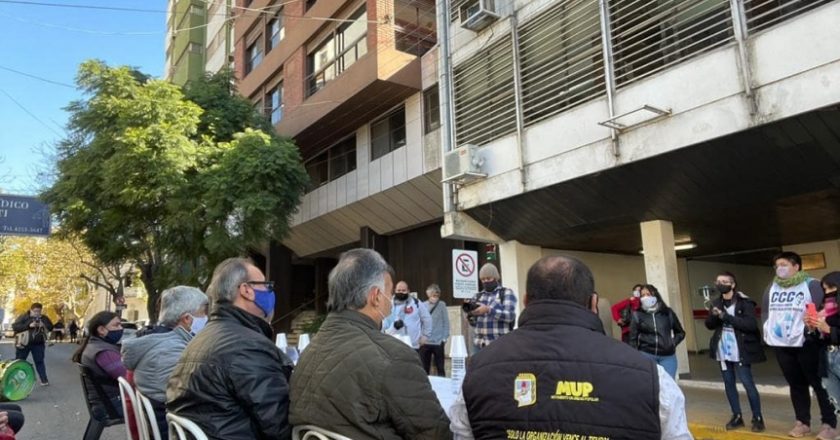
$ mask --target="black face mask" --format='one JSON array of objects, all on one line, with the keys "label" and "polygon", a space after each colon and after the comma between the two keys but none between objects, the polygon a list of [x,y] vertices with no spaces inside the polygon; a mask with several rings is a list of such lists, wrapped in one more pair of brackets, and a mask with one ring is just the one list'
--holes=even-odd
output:
[{"label": "black face mask", "polygon": [[722,294],[726,294],[733,290],[731,285],[717,284],[715,286],[717,291]]},{"label": "black face mask", "polygon": [[489,281],[487,282],[483,282],[484,290],[487,292],[491,292],[495,290],[498,286],[499,285],[497,281]]},{"label": "black face mask", "polygon": [[404,301],[408,299],[408,293],[395,293],[395,299],[399,301]]}]

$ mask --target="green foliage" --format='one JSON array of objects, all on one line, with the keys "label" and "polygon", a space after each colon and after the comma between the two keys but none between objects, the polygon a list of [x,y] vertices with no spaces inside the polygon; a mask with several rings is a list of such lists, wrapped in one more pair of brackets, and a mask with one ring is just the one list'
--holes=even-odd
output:
[{"label": "green foliage", "polygon": [[242,254],[269,241],[282,239],[288,231],[288,219],[297,206],[307,180],[298,152],[292,141],[258,129],[267,125],[246,99],[232,94],[229,71],[192,83],[185,93],[168,82],[152,79],[127,67],[110,67],[99,61],[87,61],[80,66],[77,83],[87,94],[86,99],[71,103],[67,109],[71,114],[68,137],[59,145],[56,182],[41,195],[58,217],[63,234],[78,234],[99,259],[107,264],[125,261],[136,261],[149,295],[148,306],[151,319],[156,319],[155,305],[160,291],[174,284],[205,285],[215,264],[225,258]]},{"label": "green foliage", "polygon": [[306,333],[312,335],[318,332],[320,328],[326,319],[326,315],[317,315],[313,321],[302,327],[302,333]]}]

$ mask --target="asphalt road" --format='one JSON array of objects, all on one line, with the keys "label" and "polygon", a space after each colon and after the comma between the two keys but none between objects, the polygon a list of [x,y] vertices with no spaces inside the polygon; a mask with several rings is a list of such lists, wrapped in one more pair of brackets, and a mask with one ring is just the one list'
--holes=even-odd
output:
[{"label": "asphalt road", "polygon": [[[26,420],[25,425],[17,437],[20,440],[30,439],[49,440],[81,439],[88,421],[88,414],[83,398],[78,370],[70,359],[78,344],[60,343],[47,348],[46,355],[46,366],[50,385],[45,387],[36,384],[35,388],[29,397],[17,403],[22,407]],[[100,440],[124,440],[126,436],[124,424],[106,428]],[[11,340],[5,339],[0,342],[0,356],[4,359],[14,359],[14,348]]]}]

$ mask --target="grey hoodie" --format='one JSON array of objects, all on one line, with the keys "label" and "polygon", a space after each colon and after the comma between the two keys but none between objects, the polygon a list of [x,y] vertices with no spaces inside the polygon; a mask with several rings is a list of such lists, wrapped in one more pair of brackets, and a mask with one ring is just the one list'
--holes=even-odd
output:
[{"label": "grey hoodie", "polygon": [[123,362],[126,368],[134,371],[134,382],[137,389],[148,398],[162,402],[166,402],[166,385],[183,351],[194,336],[178,325],[171,332],[146,335],[142,337],[127,339],[122,342],[122,352]]}]

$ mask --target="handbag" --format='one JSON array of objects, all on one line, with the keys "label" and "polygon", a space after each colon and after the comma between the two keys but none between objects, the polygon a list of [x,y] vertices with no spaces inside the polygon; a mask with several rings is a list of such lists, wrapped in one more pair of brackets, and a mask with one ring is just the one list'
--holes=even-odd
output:
[{"label": "handbag", "polygon": [[30,333],[29,329],[24,331],[16,334],[15,337],[15,347],[19,349],[23,349],[29,346],[31,342]]}]

